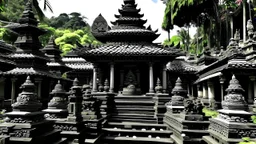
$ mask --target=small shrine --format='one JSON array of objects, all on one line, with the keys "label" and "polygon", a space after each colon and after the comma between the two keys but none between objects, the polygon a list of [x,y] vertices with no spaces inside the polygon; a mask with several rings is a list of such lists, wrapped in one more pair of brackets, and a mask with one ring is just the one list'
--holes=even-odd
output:
[{"label": "small shrine", "polygon": [[52,98],[48,104],[48,109],[45,109],[44,112],[46,112],[45,117],[46,118],[50,120],[61,120],[65,119],[68,115],[68,108],[67,110],[68,102],[68,96],[67,98],[68,93],[64,90],[60,82],[59,80],[50,94],[52,97]]},{"label": "small shrine", "polygon": [[209,123],[208,118],[204,116],[203,111],[202,113],[203,106],[200,100],[198,99],[192,99],[187,97],[186,94],[186,90],[183,89],[181,80],[178,78],[172,92],[174,94],[172,97],[171,101],[166,105],[167,107],[167,112],[165,113],[164,122],[167,126],[167,129],[172,131],[173,133],[171,136],[175,143],[192,144],[198,144],[202,143],[201,138],[209,133],[207,131]]},{"label": "small shrine", "polygon": [[222,104],[222,109],[218,110],[219,114],[217,118],[210,119],[210,123],[209,130],[210,136],[204,136],[203,139],[206,143],[211,144],[217,143],[230,144],[234,144],[239,143],[242,139],[244,137],[249,137],[253,139],[255,139],[256,138],[255,133],[256,129],[255,124],[252,123],[251,118],[252,114],[248,111],[248,105],[245,100],[244,95],[243,97],[244,90],[234,75],[233,75],[231,80],[230,80],[228,88],[226,89],[227,95],[225,95],[224,99],[221,104]]},{"label": "small shrine", "polygon": [[178,76],[178,79],[177,79],[174,87],[172,91],[173,96],[171,98],[171,102],[170,100],[167,104],[167,112],[169,112],[175,114],[175,113],[177,114],[183,111],[184,109],[184,105],[183,101],[187,98],[187,91],[183,89],[182,84],[182,82],[180,78]]},{"label": "small shrine", "polygon": [[81,87],[77,78],[73,80],[73,85],[70,89],[69,95],[68,97],[69,101],[68,106],[68,114],[67,118],[63,121],[55,121],[54,128],[58,130],[61,130],[61,133],[62,137],[66,137],[69,142],[76,143],[80,144],[85,142],[85,133],[86,128],[83,121],[82,113],[82,103],[83,99],[82,94],[82,85]]},{"label": "small shrine", "polygon": [[47,143],[52,144],[62,144],[67,140],[65,139],[61,139],[60,131],[58,131],[54,130],[53,126],[54,122],[46,120],[44,117],[45,112],[41,111],[40,110],[42,106],[42,104],[37,100],[37,96],[35,94],[35,86],[33,82],[31,81],[29,75],[23,85],[22,83],[21,87],[22,91],[17,98],[17,102],[13,103],[12,105],[13,111],[5,114],[8,118],[8,120],[0,125],[1,128],[5,127],[9,131],[8,134],[10,137],[10,143],[14,144],[17,143],[27,143],[36,144],[34,143],[43,144]]}]

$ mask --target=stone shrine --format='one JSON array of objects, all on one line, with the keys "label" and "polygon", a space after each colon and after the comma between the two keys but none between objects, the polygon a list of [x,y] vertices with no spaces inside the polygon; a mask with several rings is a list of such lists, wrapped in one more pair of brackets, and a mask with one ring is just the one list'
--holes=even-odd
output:
[{"label": "stone shrine", "polygon": [[[66,143],[66,139],[61,139],[60,131],[54,130],[53,123],[55,122],[46,120],[44,117],[45,112],[41,111],[40,110],[42,106],[42,104],[38,101],[36,96],[35,93],[35,86],[33,82],[32,83],[29,76],[28,76],[25,82],[21,87],[22,91],[17,98],[17,103],[16,101],[13,105],[12,103],[13,111],[5,114],[8,118],[7,122],[0,124],[1,129],[4,128],[10,129],[8,130],[8,134],[10,137],[10,143],[15,144],[15,143],[19,144],[23,143],[38,144],[43,144],[47,143],[52,144],[62,144]],[[4,134],[3,131],[2,134]]]},{"label": "stone shrine", "polygon": [[45,118],[52,120],[61,120],[65,119],[68,115],[68,108],[67,110],[68,102],[68,96],[67,98],[68,93],[64,90],[63,89],[62,84],[61,86],[60,82],[59,80],[50,94],[51,96],[52,94],[52,98],[48,104],[48,109],[43,110],[48,114],[45,114]]},{"label": "stone shrine", "polygon": [[69,142],[78,143],[78,144],[86,142],[85,141],[85,131],[86,129],[84,125],[83,118],[81,114],[82,110],[82,99],[83,101],[82,92],[82,86],[79,85],[79,83],[78,79],[76,79],[73,81],[73,85],[70,89],[69,95],[68,97],[69,101],[68,108],[68,117],[63,121],[55,121],[54,128],[58,130],[61,130],[61,136],[67,138]]},{"label": "stone shrine", "polygon": [[251,120],[251,116],[252,114],[248,112],[248,105],[245,100],[243,94],[244,90],[234,75],[233,75],[231,80],[230,80],[228,88],[226,89],[227,95],[225,95],[224,99],[222,102],[222,108],[224,109],[218,110],[219,114],[217,118],[210,119],[210,124],[209,128],[210,136],[204,136],[203,139],[206,143],[211,144],[219,143],[224,144],[236,144],[240,142],[243,137],[249,137],[255,139],[256,137],[255,133],[256,129],[255,123],[254,125]]}]

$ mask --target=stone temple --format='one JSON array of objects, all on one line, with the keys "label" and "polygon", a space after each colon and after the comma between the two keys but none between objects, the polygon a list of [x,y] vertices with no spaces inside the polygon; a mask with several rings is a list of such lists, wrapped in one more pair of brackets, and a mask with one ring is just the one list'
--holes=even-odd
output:
[{"label": "stone temple", "polygon": [[[152,43],[159,35],[157,30],[152,30],[151,26],[145,27],[147,21],[134,0],[123,0],[123,4],[115,16],[115,20],[110,27],[107,21],[100,13],[91,26],[92,35],[103,44],[97,46],[77,44],[77,48],[71,51],[63,57],[59,56],[61,52],[54,41],[54,37],[51,38],[46,46],[42,47],[38,37],[47,31],[38,28],[38,22],[32,10],[32,3],[28,1],[18,24],[11,24],[6,26],[20,35],[12,46],[0,40],[0,107],[6,111],[0,124],[0,143],[9,144],[17,143],[42,144],[129,144],[133,143],[138,144],[238,144],[243,138],[248,137],[252,140],[256,140],[256,126],[253,122],[255,113],[256,83],[256,77],[255,73],[256,67],[255,55],[256,41],[254,28],[252,20],[248,19],[247,26],[248,39],[241,44],[240,31],[236,30],[227,46],[219,48],[206,48],[202,54],[197,56],[185,53],[181,49],[174,47],[164,47],[160,44]],[[208,111],[217,115],[209,115]],[[66,78],[61,76],[67,74]]]}]

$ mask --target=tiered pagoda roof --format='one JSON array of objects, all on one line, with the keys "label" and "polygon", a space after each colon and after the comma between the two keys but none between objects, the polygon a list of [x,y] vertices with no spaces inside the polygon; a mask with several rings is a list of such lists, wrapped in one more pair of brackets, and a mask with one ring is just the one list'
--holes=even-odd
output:
[{"label": "tiered pagoda roof", "polygon": [[7,55],[13,52],[15,49],[12,45],[8,44],[1,40],[0,41],[0,63],[1,65],[0,72],[3,71],[7,71],[13,69],[15,67],[15,63],[9,59],[6,55]]},{"label": "tiered pagoda roof", "polygon": [[38,23],[37,19],[36,19],[32,9],[32,5],[30,1],[28,1],[21,17],[19,20],[19,24],[11,25],[7,26],[14,31],[19,34],[19,35],[14,45],[15,45],[17,49],[14,53],[9,55],[10,59],[14,61],[15,62],[17,67],[12,70],[8,71],[3,74],[8,75],[39,75],[43,76],[56,77],[54,74],[50,73],[48,67],[46,63],[49,62],[49,58],[42,52],[39,49],[41,48],[41,44],[39,41],[38,37],[43,34],[45,33],[45,31],[37,27]]},{"label": "tiered pagoda roof", "polygon": [[100,59],[112,58],[115,57],[120,57],[117,59],[125,59],[129,57],[138,58],[155,58],[157,57],[163,59],[167,59],[162,56],[168,56],[169,60],[178,55],[180,55],[179,51],[168,50],[158,45],[152,43],[159,35],[157,31],[153,31],[150,26],[147,29],[144,25],[147,21],[142,19],[143,15],[144,14],[140,14],[140,9],[137,9],[137,4],[135,4],[135,0],[124,0],[124,4],[123,4],[121,9],[119,9],[119,15],[114,16],[118,19],[114,22],[110,22],[113,24],[111,30],[104,18],[101,14],[97,17],[93,23],[92,28],[92,32],[96,39],[104,43],[107,43],[101,46],[94,48],[89,47],[85,49],[78,50],[79,55],[86,57],[87,60],[94,60],[99,59],[99,57],[95,58],[100,55]]},{"label": "tiered pagoda roof", "polygon": [[65,65],[66,64],[62,61],[61,54],[60,56],[61,52],[61,51],[57,45],[56,45],[54,41],[54,37],[51,37],[48,43],[41,51],[45,52],[46,56],[50,58],[51,62],[48,62],[47,64],[51,70],[52,71],[56,73],[62,74],[72,69]]},{"label": "tiered pagoda roof", "polygon": [[93,68],[93,67],[92,63],[88,62],[83,58],[78,56],[75,52],[75,50],[72,50],[66,54],[62,59],[62,60],[66,65],[67,66],[72,69],[76,71],[92,70]]}]

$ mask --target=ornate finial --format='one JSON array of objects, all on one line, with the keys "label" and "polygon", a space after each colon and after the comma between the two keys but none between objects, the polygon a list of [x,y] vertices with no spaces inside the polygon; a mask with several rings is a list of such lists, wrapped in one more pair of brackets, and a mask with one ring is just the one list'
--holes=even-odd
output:
[{"label": "ornate finial", "polygon": [[247,31],[248,33],[249,39],[253,39],[254,31],[254,27],[252,23],[252,21],[250,18],[247,22],[247,26],[245,27],[247,27]]},{"label": "ornate finial", "polygon": [[[48,109],[44,110],[48,114],[45,114],[45,118],[54,119],[62,118],[66,118],[68,114],[67,105],[68,105],[67,98],[67,93],[63,88],[59,80],[50,94],[53,95],[53,96],[49,103],[48,104]],[[57,108],[59,110],[61,110],[56,112]]]},{"label": "ornate finial", "polygon": [[63,89],[63,88],[60,82],[60,80],[58,80],[58,81],[51,93],[52,94],[65,93],[67,92]]},{"label": "ornate finial", "polygon": [[182,82],[180,78],[178,76],[178,79],[176,81],[175,86],[172,91],[172,94],[175,94],[172,96],[171,105],[174,106],[183,106],[184,104],[183,105],[183,101],[187,96],[187,91],[183,89],[182,84]]},{"label": "ornate finial", "polygon": [[161,82],[159,78],[157,80],[157,84],[155,88],[156,93],[162,93],[163,86],[162,88],[161,83]]},{"label": "ornate finial", "polygon": [[21,85],[20,89],[22,89],[22,91],[17,98],[17,102],[13,104],[12,105],[14,111],[26,111],[30,112],[37,111],[41,108],[42,104],[37,100],[35,93],[35,86],[33,82],[32,83],[29,76],[28,76],[25,82]]},{"label": "ornate finial", "polygon": [[150,24],[147,29],[148,30],[150,30],[151,32],[152,29]]},{"label": "ornate finial", "polygon": [[177,95],[184,95],[185,96],[187,92],[187,91],[183,89],[182,84],[182,82],[180,78],[178,77],[176,81],[175,86],[172,91],[172,94]]},{"label": "ornate finial", "polygon": [[237,41],[238,44],[240,40],[240,30],[238,29],[236,29],[236,31],[234,35],[234,40]]},{"label": "ornate finial", "polygon": [[110,87],[109,88],[109,83],[107,79],[106,79],[104,83],[104,91],[107,92],[108,92]]},{"label": "ornate finial", "polygon": [[77,87],[81,88],[81,86],[79,86],[79,82],[77,78],[75,78],[73,82],[73,87]]},{"label": "ornate finial", "polygon": [[99,82],[99,87],[98,88],[99,92],[103,92],[104,91],[104,87],[100,81]]},{"label": "ornate finial", "polygon": [[223,109],[234,110],[246,110],[248,107],[247,103],[245,102],[244,97],[242,94],[244,91],[244,90],[239,83],[239,82],[233,74],[231,81],[230,79],[230,82],[228,88],[226,90],[227,94],[224,98],[224,101],[222,101],[222,105]]}]

